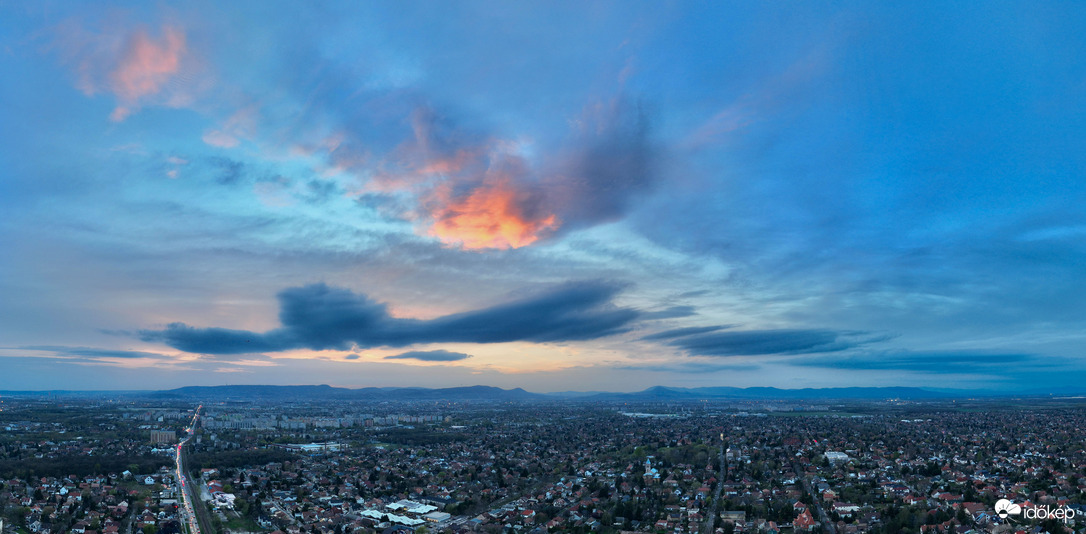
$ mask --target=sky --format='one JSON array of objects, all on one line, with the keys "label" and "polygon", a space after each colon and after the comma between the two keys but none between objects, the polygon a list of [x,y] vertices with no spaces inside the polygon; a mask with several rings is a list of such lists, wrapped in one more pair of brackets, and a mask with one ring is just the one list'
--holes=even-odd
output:
[{"label": "sky", "polygon": [[538,391],[634,391],[652,386],[819,387],[892,386],[1057,392],[1086,390],[1086,15],[1086,4],[1051,2],[198,2],[45,2],[0,2],[0,389],[160,389],[194,385],[257,384],[454,387],[481,384]]}]

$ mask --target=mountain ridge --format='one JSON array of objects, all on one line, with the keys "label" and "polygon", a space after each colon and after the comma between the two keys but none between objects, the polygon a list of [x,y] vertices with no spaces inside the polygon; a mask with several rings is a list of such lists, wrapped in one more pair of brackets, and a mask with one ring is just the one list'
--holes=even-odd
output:
[{"label": "mountain ridge", "polygon": [[1078,392],[1031,391],[1003,392],[991,390],[960,390],[897,386],[781,389],[774,387],[754,387],[744,388],[721,386],[691,388],[668,386],[654,386],[636,392],[568,391],[549,393],[529,392],[519,387],[510,389],[481,385],[441,388],[409,387],[375,387],[347,388],[321,384],[317,385],[242,385],[188,386],[166,390],[86,390],[0,391],[0,396],[55,396],[59,397],[82,396],[123,396],[159,399],[198,399],[209,398],[263,400],[301,400],[312,399],[378,401],[490,401],[513,402],[548,401],[558,402],[595,401],[627,401],[650,402],[714,400],[783,401],[878,400],[933,400],[940,399],[1060,396],[1082,394]]}]

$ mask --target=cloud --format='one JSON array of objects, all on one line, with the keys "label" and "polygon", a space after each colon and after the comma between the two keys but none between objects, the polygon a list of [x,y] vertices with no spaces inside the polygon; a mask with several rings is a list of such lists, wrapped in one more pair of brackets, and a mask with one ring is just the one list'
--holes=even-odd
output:
[{"label": "cloud", "polygon": [[650,116],[645,106],[621,95],[589,107],[577,123],[578,133],[559,157],[557,168],[550,173],[545,181],[550,206],[557,211],[570,228],[583,227],[616,220],[626,213],[635,197],[650,192],[660,178],[662,162],[662,148],[652,141]]},{"label": "cloud", "polygon": [[[88,97],[103,92],[113,93],[117,104],[108,117],[115,122],[123,121],[146,103],[179,107],[191,104],[193,93],[205,80],[196,75],[190,57],[186,32],[176,25],[163,25],[155,37],[144,28],[120,29],[113,27],[101,27],[88,30],[72,20],[58,26],[54,43],[63,61],[73,69],[78,77],[76,85]],[[108,25],[118,24],[112,21]]]},{"label": "cloud", "polygon": [[730,327],[726,326],[707,326],[705,327],[687,327],[669,330],[653,334],[647,335],[641,338],[643,340],[663,340],[713,332]]},{"label": "cloud", "polygon": [[390,315],[386,305],[346,289],[317,284],[287,289],[279,293],[281,327],[264,333],[218,328],[197,328],[181,323],[173,323],[161,330],[141,330],[138,335],[145,341],[160,342],[186,352],[210,354],[231,354],[280,351],[304,348],[315,350],[342,350],[382,346],[398,347],[424,343],[456,342],[475,343],[496,343],[516,341],[554,342],[594,339],[627,331],[627,326],[639,317],[639,311],[614,306],[611,301],[621,288],[615,284],[600,282],[582,282],[567,284],[538,295],[487,308],[425,320],[397,318]]},{"label": "cloud", "polygon": [[1046,360],[1033,355],[1021,353],[995,353],[976,351],[887,351],[883,352],[871,352],[834,358],[800,358],[789,361],[790,365],[852,370],[905,370],[936,374],[988,373],[1013,374],[1028,366],[1029,370],[1035,370],[1039,367],[1056,363],[1055,358]]},{"label": "cloud", "polygon": [[220,127],[206,130],[201,139],[208,145],[220,148],[233,148],[239,145],[242,139],[252,138],[256,131],[259,114],[257,106],[251,105],[239,110],[225,120]]},{"label": "cloud", "polygon": [[177,28],[166,25],[162,30],[162,38],[157,41],[151,38],[144,29],[139,29],[132,34],[125,45],[119,63],[110,75],[113,90],[123,102],[134,102],[145,96],[158,93],[169,79],[178,72],[181,58],[187,51],[185,35]]},{"label": "cloud", "polygon": [[981,385],[1003,391],[1028,391],[1032,394],[1080,394],[1086,374],[1083,363],[1079,358],[1021,352],[995,352],[988,350],[962,350],[920,351],[901,350],[897,351],[868,351],[844,355],[799,356],[782,362],[798,368],[809,367],[846,371],[873,371],[899,376],[906,371],[930,377],[955,377],[943,382],[952,387],[960,388]]},{"label": "cloud", "polygon": [[698,150],[717,143],[732,134],[749,126],[756,121],[757,113],[754,106],[748,98],[727,107],[711,117],[682,141],[680,145],[689,150]]},{"label": "cloud", "polygon": [[681,305],[679,306],[672,306],[665,309],[652,312],[645,312],[642,316],[643,319],[665,319],[689,317],[697,314],[695,306]]},{"label": "cloud", "polygon": [[[65,38],[66,47],[87,95],[108,91],[118,98],[113,120],[123,120],[144,105],[177,105],[199,89],[201,113],[216,113],[217,119],[200,133],[204,144],[227,150],[251,143],[267,161],[300,156],[326,177],[337,176],[349,194],[397,193],[396,201],[411,205],[403,216],[416,223],[414,231],[453,248],[472,250],[521,248],[537,244],[564,232],[622,218],[638,195],[648,193],[659,180],[662,152],[652,138],[651,115],[641,103],[621,95],[593,99],[579,114],[577,108],[556,110],[554,124],[569,125],[570,129],[540,130],[531,124],[494,126],[499,119],[459,112],[461,108],[435,105],[434,101],[458,101],[433,88],[374,85],[360,82],[360,73],[329,60],[317,47],[301,46],[280,59],[291,73],[272,95],[225,70],[233,84],[225,83],[211,95],[201,52],[205,45],[199,25],[189,32],[177,25],[164,25],[156,32],[143,29],[113,30],[107,43],[97,36],[110,31],[78,31],[81,39]],[[362,74],[379,77],[386,73],[375,71]],[[94,53],[81,52],[89,42]]]},{"label": "cloud", "polygon": [[823,329],[795,329],[757,330],[704,333],[709,330],[702,328],[688,328],[654,334],[654,339],[676,338],[667,344],[679,348],[691,355],[708,356],[731,356],[816,353],[841,351],[869,343],[886,340],[886,336],[873,336],[865,332],[827,330]]},{"label": "cloud", "polygon": [[737,372],[754,371],[760,369],[760,366],[753,364],[726,364],[705,362],[689,363],[659,364],[653,365],[632,365],[618,366],[613,369],[620,370],[661,372],[675,373],[694,374],[713,373],[723,371],[733,371]]},{"label": "cloud", "polygon": [[209,159],[211,165],[215,170],[215,178],[216,182],[222,185],[233,185],[238,183],[244,175],[245,164],[240,161],[221,157],[213,157]]},{"label": "cloud", "polygon": [[135,334],[131,331],[126,330],[104,329],[98,329],[97,331],[100,333],[111,336],[126,337],[131,337]]},{"label": "cloud", "polygon": [[163,359],[168,357],[161,354],[148,352],[110,349],[102,349],[83,347],[74,347],[46,345],[18,346],[19,350],[51,352],[57,357],[65,358],[84,359],[95,361],[106,359],[137,359],[142,358]]},{"label": "cloud", "polygon": [[276,333],[260,334],[247,331],[218,328],[196,328],[180,323],[170,323],[165,330],[158,331],[140,330],[139,335],[142,340],[152,342],[161,342],[185,352],[205,354],[238,354],[260,352],[270,352],[300,348],[300,345],[286,338],[276,336]]},{"label": "cloud", "polygon": [[536,172],[521,153],[523,146],[514,142],[491,139],[456,128],[454,123],[428,106],[420,106],[411,115],[412,137],[383,158],[368,185],[369,190],[410,192],[418,204],[409,217],[419,223],[425,234],[437,238],[447,245],[470,250],[522,248],[548,236],[562,224],[554,210],[545,206],[545,192],[537,182]]},{"label": "cloud", "polygon": [[312,179],[306,182],[304,193],[300,196],[304,201],[310,204],[320,204],[326,202],[342,192],[338,185],[335,182],[327,180]]},{"label": "cloud", "polygon": [[510,179],[500,178],[490,183],[484,184],[457,198],[444,192],[449,188],[439,188],[440,193],[430,198],[432,224],[428,233],[445,243],[456,244],[466,249],[495,248],[499,249],[518,248],[532,244],[558,227],[560,223],[556,215],[536,209],[538,194],[527,188],[516,186]]},{"label": "cloud", "polygon": [[202,140],[208,145],[220,148],[235,148],[240,142],[237,137],[224,132],[221,130],[209,130],[202,136]]},{"label": "cloud", "polygon": [[[658,178],[659,154],[650,141],[648,116],[642,109],[619,97],[607,103],[591,107],[577,124],[577,131],[566,146],[538,158],[534,167],[520,154],[521,144],[509,141],[491,142],[484,146],[445,148],[419,166],[416,175],[443,175],[448,179],[422,198],[423,216],[432,222],[427,234],[466,249],[518,248],[530,245],[558,233],[560,229],[573,229],[616,220],[624,214],[635,195],[649,191]],[[430,154],[436,144],[426,137],[433,129],[416,127],[416,137]]]},{"label": "cloud", "polygon": [[442,350],[436,350],[432,351],[413,351],[395,355],[387,356],[383,359],[389,360],[396,359],[413,359],[421,361],[436,362],[446,362],[463,360],[471,357],[471,355],[467,354]]},{"label": "cloud", "polygon": [[335,142],[312,143],[303,150],[308,154],[323,154],[332,169],[357,175],[362,185],[352,194],[407,193],[416,204],[407,217],[418,224],[416,232],[436,238],[448,246],[470,250],[519,248],[535,244],[566,231],[616,220],[624,215],[636,195],[647,193],[659,179],[660,150],[651,139],[648,114],[642,106],[620,96],[589,106],[561,140],[550,144],[472,128],[427,105],[417,105],[410,117],[410,135],[384,154],[361,150],[363,134],[347,129],[335,135]]}]

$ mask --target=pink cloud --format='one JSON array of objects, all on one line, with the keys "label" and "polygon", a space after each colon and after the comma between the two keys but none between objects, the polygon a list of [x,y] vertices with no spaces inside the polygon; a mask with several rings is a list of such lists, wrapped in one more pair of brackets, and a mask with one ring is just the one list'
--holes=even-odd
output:
[{"label": "pink cloud", "polygon": [[768,77],[746,94],[705,121],[686,136],[679,144],[680,149],[698,150],[726,141],[756,123],[778,112],[784,104],[794,101],[806,89],[809,84],[824,77],[832,65],[834,41],[828,41],[814,48],[780,72]]},{"label": "pink cloud", "polygon": [[236,137],[220,130],[211,130],[202,135],[202,140],[209,145],[221,148],[231,148],[236,147],[239,143],[239,139]]},{"label": "pink cloud", "polygon": [[142,99],[160,93],[169,81],[178,73],[182,58],[187,52],[185,35],[177,28],[165,26],[161,40],[155,41],[142,28],[130,35],[121,49],[118,61],[109,74],[110,88],[120,102],[110,116],[110,120],[117,122],[125,120],[139,104]]},{"label": "pink cloud", "polygon": [[121,122],[125,120],[132,112],[130,108],[126,106],[118,106],[113,110],[109,116],[109,119],[114,122]]},{"label": "pink cloud", "polygon": [[[181,107],[192,104],[191,87],[182,88],[181,75],[189,55],[186,37],[182,29],[169,25],[162,26],[159,37],[154,37],[142,28],[131,31],[123,31],[112,28],[96,31],[88,31],[75,22],[68,21],[58,26],[55,43],[61,59],[72,67],[77,77],[76,87],[89,97],[103,92],[114,94],[117,103],[109,117],[114,122],[124,121],[144,105],[153,104]],[[186,80],[185,84],[192,85],[193,80]]]},{"label": "pink cloud", "polygon": [[251,139],[255,133],[259,112],[256,105],[250,105],[239,110],[229,117],[220,128],[208,130],[202,137],[203,141],[209,145],[221,148],[232,148],[238,146],[242,139]]},{"label": "pink cloud", "polygon": [[486,147],[474,147],[469,149],[462,149],[451,155],[425,155],[416,150],[404,150],[399,162],[391,170],[383,169],[373,175],[369,184],[370,189],[381,191],[409,190],[416,188],[425,188],[442,179],[459,181],[466,179],[470,181],[486,167]]},{"label": "pink cloud", "polygon": [[741,101],[722,110],[702,123],[699,127],[685,137],[679,145],[683,148],[696,150],[719,142],[741,131],[756,121],[757,113],[752,104],[747,101]]},{"label": "pink cloud", "polygon": [[118,97],[125,101],[135,101],[145,96],[158,93],[170,78],[178,72],[182,56],[187,52],[185,35],[177,28],[165,26],[161,40],[155,41],[142,29],[133,33],[125,44],[120,61],[110,76],[113,90]]}]

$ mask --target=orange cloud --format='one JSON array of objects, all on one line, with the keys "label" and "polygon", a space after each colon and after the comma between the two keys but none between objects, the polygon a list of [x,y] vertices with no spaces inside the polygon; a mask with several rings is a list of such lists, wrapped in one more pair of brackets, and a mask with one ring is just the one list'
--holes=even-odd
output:
[{"label": "orange cloud", "polygon": [[522,155],[520,143],[489,139],[474,139],[452,129],[428,108],[419,108],[412,116],[413,138],[402,143],[381,163],[378,172],[371,174],[361,191],[404,192],[415,194],[419,204],[412,217],[427,224],[426,233],[448,245],[466,249],[507,249],[528,246],[558,229],[561,223],[559,216],[552,210],[545,209],[546,193],[537,187],[532,168]]},{"label": "orange cloud", "polygon": [[531,216],[525,206],[530,201],[531,191],[517,190],[506,178],[491,184],[484,184],[465,196],[457,199],[451,198],[446,189],[440,189],[436,194],[436,208],[432,209],[433,222],[428,233],[448,244],[455,244],[467,249],[495,248],[499,249],[518,248],[532,244],[559,226],[559,220],[554,213]]}]

